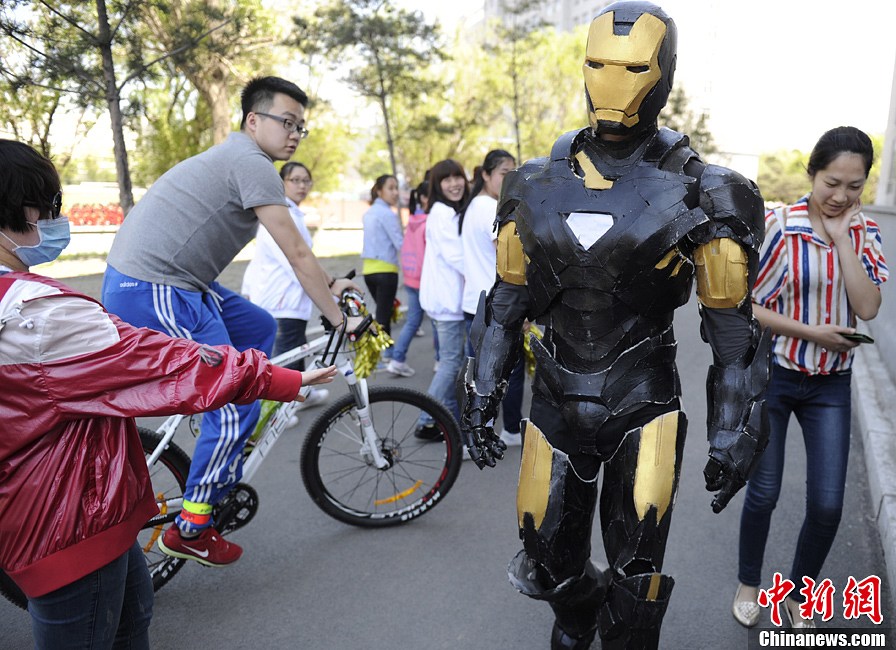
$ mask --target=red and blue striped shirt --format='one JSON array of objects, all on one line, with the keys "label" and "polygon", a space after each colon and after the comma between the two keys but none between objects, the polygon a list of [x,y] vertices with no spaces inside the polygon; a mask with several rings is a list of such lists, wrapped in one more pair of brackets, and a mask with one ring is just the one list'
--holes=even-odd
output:
[{"label": "red and blue striped shirt", "polygon": [[[855,327],[856,318],[848,301],[836,246],[827,244],[814,233],[808,215],[808,195],[793,205],[769,211],[766,216],[766,234],[760,254],[760,268],[753,291],[754,302],[778,313],[811,325],[831,324],[847,327]],[[779,334],[775,339],[773,351],[775,362],[780,366],[810,374],[829,374],[850,369],[853,359],[853,350],[841,353],[831,352],[812,342]],[[849,233],[853,247],[870,279],[878,286],[888,278],[888,269],[883,255],[879,227],[872,219],[861,213],[852,220]]]}]

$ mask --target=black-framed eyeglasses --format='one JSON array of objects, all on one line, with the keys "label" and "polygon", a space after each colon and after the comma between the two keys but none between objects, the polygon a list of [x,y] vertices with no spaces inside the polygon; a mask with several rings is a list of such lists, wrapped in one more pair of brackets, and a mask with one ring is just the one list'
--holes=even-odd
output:
[{"label": "black-framed eyeglasses", "polygon": [[305,128],[292,119],[263,112],[253,111],[255,114],[273,119],[281,122],[285,130],[290,133],[298,133],[301,140],[309,136],[309,130]]},{"label": "black-framed eyeglasses", "polygon": [[[50,213],[50,218],[53,219],[57,218],[61,214],[62,202],[62,192],[61,190],[55,194],[49,203]],[[46,208],[48,204],[40,204],[28,202],[23,202],[22,205],[30,207],[42,208]]]}]

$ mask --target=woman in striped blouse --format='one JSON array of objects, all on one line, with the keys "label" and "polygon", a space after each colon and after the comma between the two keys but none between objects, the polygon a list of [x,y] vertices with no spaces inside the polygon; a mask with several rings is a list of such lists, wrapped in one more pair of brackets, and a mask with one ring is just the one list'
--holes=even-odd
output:
[{"label": "woman in striped blouse", "polygon": [[876,317],[881,301],[879,287],[889,273],[882,253],[878,224],[861,212],[860,198],[872,163],[873,149],[868,135],[853,127],[838,127],[825,133],[813,149],[808,164],[812,192],[790,206],[770,211],[766,216],[766,234],[753,296],[755,317],[775,335],[772,372],[766,396],[770,427],[770,442],[747,487],[740,528],[738,589],[733,608],[734,617],[745,626],[756,625],[760,612],[757,599],[770,520],[781,489],[786,432],[792,412],[802,428],[807,458],[807,488],[806,509],[789,578],[796,585],[785,602],[785,612],[792,627],[814,627],[810,610],[804,619],[799,610],[804,576],[816,580],[836,535],[842,508],[848,458],[851,415],[850,371],[857,342],[845,337],[855,333],[856,317],[867,321]]}]

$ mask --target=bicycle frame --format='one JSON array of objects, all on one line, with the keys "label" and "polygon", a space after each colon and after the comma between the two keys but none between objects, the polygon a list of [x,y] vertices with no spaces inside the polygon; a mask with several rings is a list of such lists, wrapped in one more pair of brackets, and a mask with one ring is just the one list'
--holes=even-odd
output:
[{"label": "bicycle frame", "polygon": [[[377,435],[371,419],[366,379],[360,379],[354,372],[353,359],[350,353],[343,351],[344,333],[333,331],[307,343],[276,356],[270,360],[275,365],[283,366],[323,353],[322,357],[313,362],[319,367],[325,366],[323,359],[329,357],[330,363],[325,365],[336,365],[340,374],[345,380],[356,404],[363,437],[359,452],[366,462],[380,469],[388,468],[389,463],[379,448]],[[242,482],[248,483],[260,467],[269,451],[282,434],[289,420],[298,408],[299,402],[291,401],[277,406],[254,445],[251,452],[244,458]],[[162,435],[161,441],[147,459],[147,467],[152,468],[174,436],[182,421],[188,416],[177,414],[168,417],[156,431]],[[166,501],[168,512],[182,509],[182,498],[177,498]],[[312,386],[303,386],[299,392],[304,398],[312,391]]]}]

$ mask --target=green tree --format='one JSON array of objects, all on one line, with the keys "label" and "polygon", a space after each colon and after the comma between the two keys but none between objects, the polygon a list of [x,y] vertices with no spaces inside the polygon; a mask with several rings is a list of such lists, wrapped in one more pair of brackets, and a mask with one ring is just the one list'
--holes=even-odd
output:
[{"label": "green tree", "polygon": [[494,21],[491,30],[493,36],[485,42],[485,50],[496,60],[504,62],[505,83],[497,84],[495,88],[503,104],[509,108],[510,117],[516,148],[516,159],[523,160],[524,103],[531,100],[533,96],[528,92],[531,78],[531,67],[537,63],[534,53],[536,43],[539,38],[538,32],[546,27],[546,23],[533,17],[532,11],[542,5],[542,0],[500,0],[500,5],[505,19]]},{"label": "green tree", "polygon": [[[74,148],[96,122],[85,107],[71,106],[67,99],[61,92],[32,85],[21,85],[0,74],[0,104],[3,108],[0,118],[0,129],[7,131],[13,135],[15,139],[27,143],[47,157],[52,159],[61,176],[65,176],[71,163]],[[74,137],[67,149],[63,150],[51,140],[51,130],[56,119],[64,113],[75,119],[71,128]],[[0,60],[7,57],[0,53]]]},{"label": "green tree", "polygon": [[170,50],[150,59],[144,56],[147,44],[143,22],[148,14],[161,0],[101,0],[62,2],[49,2],[45,0],[6,0],[0,6],[0,31],[16,49],[16,56],[0,61],[0,72],[17,87],[34,86],[66,94],[78,105],[109,113],[111,125],[116,173],[121,207],[126,214],[133,205],[132,182],[124,133],[125,121],[134,111],[124,93],[131,82],[145,78],[156,63],[194,48],[208,33],[193,35]]},{"label": "green tree", "polygon": [[141,185],[149,185],[177,163],[204,150],[213,144],[212,120],[208,106],[186,77],[175,68],[173,62],[164,62],[167,73],[159,76],[163,83],[146,88],[140,92],[140,109],[143,117],[137,141],[137,149],[140,153],[134,167],[134,180]]},{"label": "green tree", "polygon": [[399,96],[409,100],[419,97],[421,93],[436,91],[437,84],[433,81],[421,79],[418,73],[423,67],[442,58],[438,26],[426,22],[421,13],[395,7],[390,0],[340,0],[318,7],[310,18],[296,17],[294,35],[290,42],[303,52],[310,54],[327,53],[331,64],[338,62],[348,67],[349,71],[345,80],[349,87],[363,97],[376,103],[381,111],[392,173],[398,175],[392,108],[393,99]]},{"label": "green tree", "polygon": [[[764,200],[768,202],[781,203],[791,203],[811,191],[811,180],[808,175],[807,168],[810,153],[797,150],[783,150],[775,152],[760,154],[757,183]],[[874,149],[873,163],[861,198],[864,204],[874,204],[879,177],[879,161],[884,141],[884,135],[872,135],[871,138]]]},{"label": "green tree", "polygon": [[[195,88],[207,111],[210,116],[213,142],[218,143],[226,139],[233,127],[233,98],[238,87],[270,63],[271,49],[278,41],[277,29],[271,12],[264,8],[260,0],[157,0],[145,14],[144,23],[148,31],[147,49],[155,55],[163,57],[171,51],[170,61],[183,77]],[[188,49],[179,48],[181,43],[193,42],[194,46]]]},{"label": "green tree", "polygon": [[327,103],[318,100],[309,102],[306,118],[309,130],[309,136],[301,142],[292,159],[301,162],[309,168],[314,180],[314,191],[324,193],[341,189],[339,185],[340,179],[348,170],[352,145],[358,135],[353,131],[349,122],[338,117]]},{"label": "green tree", "polygon": [[1,63],[3,75],[17,87],[30,86],[42,87],[49,91],[70,94],[80,106],[105,106],[110,115],[121,204],[125,211],[133,204],[130,175],[123,131],[122,88],[116,77],[116,58],[131,74],[125,78],[126,83],[144,71],[138,62],[139,38],[133,38],[142,3],[110,1],[50,3],[9,0],[0,10],[0,32],[19,48],[17,59],[6,59]]},{"label": "green tree", "polygon": [[707,122],[708,118],[707,114],[702,111],[698,113],[691,108],[689,97],[681,84],[673,87],[666,104],[659,117],[659,124],[689,136],[692,147],[699,153],[703,155],[716,153],[718,150]]},{"label": "green tree", "polygon": [[809,155],[796,149],[765,153],[760,155],[757,182],[763,198],[766,202],[787,203],[794,201],[810,190],[810,182],[806,170],[806,163]]}]

